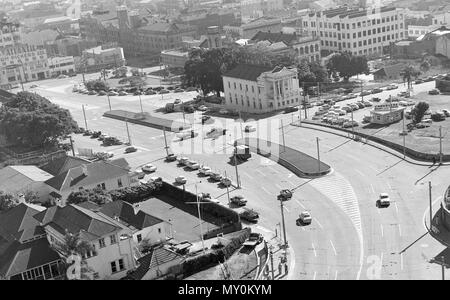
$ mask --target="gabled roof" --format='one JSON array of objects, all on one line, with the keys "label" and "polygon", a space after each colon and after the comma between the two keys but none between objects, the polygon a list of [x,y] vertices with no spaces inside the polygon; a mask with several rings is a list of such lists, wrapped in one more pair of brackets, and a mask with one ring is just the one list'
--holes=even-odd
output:
[{"label": "gabled roof", "polygon": [[391,66],[386,66],[374,72],[373,74],[382,75],[384,75],[388,77],[396,77],[400,76],[401,71],[404,69],[405,65],[400,63],[401,64],[389,65]]},{"label": "gabled roof", "polygon": [[67,156],[55,159],[54,159],[50,161],[46,164],[44,165],[39,168],[54,176],[56,176],[67,171],[72,168],[83,165],[83,164],[92,163],[89,161],[78,157],[71,156]]},{"label": "gabled roof", "polygon": [[[44,182],[49,179],[53,177],[52,175],[42,170],[35,166],[29,165],[16,165],[14,166],[8,166],[0,170],[0,174],[6,174],[5,175],[9,177],[2,180],[2,185],[6,185],[6,181],[14,180],[16,176],[17,180],[25,178],[35,182]],[[1,179],[2,175],[0,175]]]},{"label": "gabled roof", "polygon": [[76,205],[71,204],[64,207],[53,207],[36,215],[36,219],[41,221],[44,226],[49,226],[64,235],[66,231],[75,234],[82,233],[87,240],[92,240],[97,239],[121,229],[121,226],[112,220],[101,216],[100,214],[94,212]]},{"label": "gabled roof", "polygon": [[75,187],[80,187],[102,183],[109,179],[116,178],[128,174],[129,170],[129,166],[126,160],[124,158],[111,161],[100,161],[79,166],[70,169],[44,182],[58,191],[61,191]]},{"label": "gabled roof", "polygon": [[257,79],[262,73],[267,72],[272,70],[272,68],[270,67],[258,65],[242,64],[240,64],[233,69],[223,74],[223,77],[229,77],[252,81],[256,81]]},{"label": "gabled roof", "polygon": [[99,211],[104,214],[112,218],[117,217],[122,221],[140,230],[164,222],[164,221],[156,217],[150,215],[140,210],[136,214],[132,204],[121,200],[104,204],[100,207]]},{"label": "gabled roof", "polygon": [[250,40],[255,42],[262,41],[268,41],[272,43],[284,42],[287,46],[288,45],[297,40],[297,36],[294,34],[275,33],[258,31]]},{"label": "gabled roof", "polygon": [[0,213],[0,236],[7,240],[17,240],[20,242],[34,236],[33,233],[42,234],[42,231],[39,231],[35,228],[40,225],[38,221],[33,217],[40,212],[32,208],[23,203],[21,203],[15,207],[4,212]]},{"label": "gabled roof", "polygon": [[151,270],[174,260],[182,258],[182,256],[173,251],[168,249],[163,246],[158,246],[160,247],[155,247],[146,255],[138,260],[140,266],[129,276],[137,280],[139,280],[143,278],[147,272]]}]

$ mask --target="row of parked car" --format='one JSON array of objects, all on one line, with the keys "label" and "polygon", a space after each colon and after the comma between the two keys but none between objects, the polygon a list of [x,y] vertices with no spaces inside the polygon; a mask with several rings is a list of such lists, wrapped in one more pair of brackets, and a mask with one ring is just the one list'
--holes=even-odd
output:
[{"label": "row of parked car", "polygon": [[144,95],[167,94],[171,92],[177,93],[193,91],[196,91],[196,88],[190,87],[186,89],[182,89],[181,87],[169,87],[166,89],[163,87],[157,87],[139,88],[135,87],[127,88],[111,88],[107,91],[103,90],[94,91],[96,90],[88,90],[87,88],[79,86],[74,86],[72,92],[77,92],[83,94],[105,96],[105,95],[112,96],[117,96],[136,95],[134,96]]},{"label": "row of parked car", "polygon": [[[123,143],[125,142],[120,141],[117,137],[109,136],[105,134],[104,134],[100,131],[95,131],[87,130],[82,127],[80,127],[74,132],[77,134],[83,134],[83,136],[89,136],[93,139],[98,139],[96,140],[101,141],[103,146],[123,145],[123,144],[131,146],[129,147],[125,148],[124,153],[129,153],[136,152],[137,148],[132,146],[127,142]],[[111,152],[100,152],[99,154],[100,156],[104,156],[106,155],[109,159],[113,156]]]}]

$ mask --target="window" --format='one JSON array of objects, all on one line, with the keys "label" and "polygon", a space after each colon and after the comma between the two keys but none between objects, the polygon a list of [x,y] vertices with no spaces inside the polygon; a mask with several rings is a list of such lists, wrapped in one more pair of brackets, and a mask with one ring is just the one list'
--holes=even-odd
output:
[{"label": "window", "polygon": [[361,36],[361,32],[358,32],[358,38],[362,37]]},{"label": "window", "polygon": [[158,232],[160,235],[161,232],[161,228],[158,228]]},{"label": "window", "polygon": [[103,237],[102,239],[99,239],[99,244],[100,248],[102,248],[106,247],[105,241]]},{"label": "window", "polygon": [[231,88],[231,84],[228,80],[228,87]]},{"label": "window", "polygon": [[117,242],[116,235],[111,235],[110,238],[110,243],[112,244],[116,244]]},{"label": "window", "polygon": [[111,271],[112,273],[116,273],[117,271],[116,262],[114,261],[110,263],[111,267]]},{"label": "window", "polygon": [[143,235],[139,234],[137,236],[137,241],[140,242],[142,241],[142,236]]},{"label": "window", "polygon": [[123,259],[119,259],[118,261],[119,265],[119,270],[121,271],[125,269],[124,263]]},{"label": "window", "polygon": [[123,186],[121,178],[120,177],[117,181],[118,183],[118,187],[121,188]]}]

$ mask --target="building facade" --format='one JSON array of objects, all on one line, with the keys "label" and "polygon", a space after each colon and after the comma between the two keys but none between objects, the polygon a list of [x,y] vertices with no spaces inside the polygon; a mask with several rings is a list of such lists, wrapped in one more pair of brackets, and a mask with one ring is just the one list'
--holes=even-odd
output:
[{"label": "building facade", "polygon": [[301,88],[299,87],[298,74],[296,69],[283,67],[270,68],[263,66],[248,65],[242,64],[231,70],[223,75],[224,92],[225,100],[225,107],[232,110],[253,113],[265,113],[282,109],[298,105],[301,92]]},{"label": "building facade", "polygon": [[223,27],[224,32],[229,36],[236,38],[250,39],[257,33],[260,31],[267,32],[281,32],[283,25],[280,18],[276,18],[262,17],[264,18],[257,19],[250,22],[237,25],[228,25]]},{"label": "building facade", "polygon": [[61,74],[68,74],[75,73],[75,66],[74,57],[72,56],[66,56],[64,57],[50,57],[48,60],[48,64],[50,71],[50,76],[57,76]]},{"label": "building facade", "polygon": [[0,85],[5,86],[10,85],[14,86],[22,82],[46,79],[50,76],[50,73],[48,65],[48,60],[46,50],[35,46],[25,45],[20,44],[13,46],[8,46],[0,49],[0,66],[1,70],[0,75]]},{"label": "building facade", "polygon": [[185,64],[188,60],[189,56],[189,52],[181,49],[173,49],[169,50],[163,50],[161,53],[161,61],[163,65],[175,68],[184,68]]},{"label": "building facade", "polygon": [[1,21],[0,22],[0,47],[14,46],[16,44],[21,42],[21,27],[19,23],[11,22],[5,21],[7,20],[3,20]]},{"label": "building facade", "polygon": [[84,62],[80,66],[81,71],[90,72],[98,71],[107,68],[119,67],[125,65],[125,59],[124,55],[123,48],[119,47],[108,48],[99,46],[92,48],[83,50],[82,55],[81,61]]},{"label": "building facade", "polygon": [[402,11],[393,7],[383,7],[379,9],[350,9],[345,7],[320,12],[312,13],[303,19],[303,27],[312,37],[320,37],[322,49],[331,52],[337,52],[348,51],[356,55],[382,55],[384,50],[389,48],[390,43],[404,39],[406,36],[406,31],[404,23],[404,15]]},{"label": "building facade", "polygon": [[396,103],[391,102],[389,103],[375,105],[374,109],[371,112],[371,124],[380,124],[384,125],[393,123],[399,121],[403,118],[404,107],[401,107]]}]

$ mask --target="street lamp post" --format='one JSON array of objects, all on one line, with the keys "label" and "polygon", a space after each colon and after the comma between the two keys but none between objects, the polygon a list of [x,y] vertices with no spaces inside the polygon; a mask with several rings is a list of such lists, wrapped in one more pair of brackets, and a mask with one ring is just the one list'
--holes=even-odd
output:
[{"label": "street lamp post", "polygon": [[139,91],[139,95],[138,93],[140,103],[141,113],[145,112],[143,110],[142,100],[141,97],[141,93]]},{"label": "street lamp post", "polygon": [[112,110],[111,105],[109,93],[107,91],[107,96],[109,107],[110,112]]},{"label": "street lamp post", "polygon": [[128,138],[128,142],[131,147],[131,139],[129,130],[128,121],[125,121],[127,133]]},{"label": "street lamp post", "polygon": [[442,147],[442,126],[440,126],[439,129],[439,136],[440,148],[439,153],[440,165],[442,165],[443,156]]},{"label": "street lamp post", "polygon": [[88,130],[87,119],[86,120],[85,106],[86,105],[82,104],[82,109],[84,118],[85,126],[86,130]]},{"label": "street lamp post", "polygon": [[321,166],[320,157],[319,143],[319,139],[317,136],[316,139],[317,149],[318,165],[318,171],[320,174],[320,164]]},{"label": "street lamp post", "polygon": [[238,190],[239,189],[241,188],[240,184],[240,180],[238,172],[237,155],[237,145],[235,145],[234,154],[234,160],[236,176],[237,186]]},{"label": "street lamp post", "polygon": [[278,197],[277,197],[280,202],[281,215],[283,228],[283,232],[284,246],[286,249],[288,246],[288,244],[286,234],[285,220],[284,215],[284,205],[283,200],[284,202],[285,198],[280,192],[280,196],[279,194]]}]

